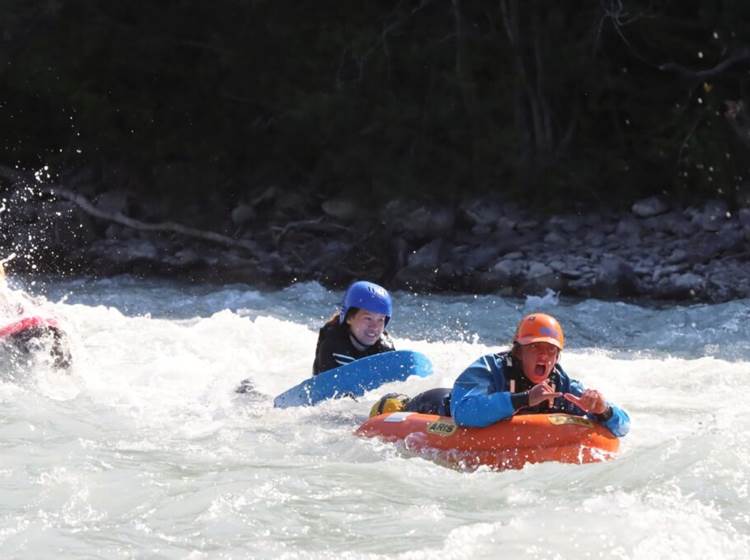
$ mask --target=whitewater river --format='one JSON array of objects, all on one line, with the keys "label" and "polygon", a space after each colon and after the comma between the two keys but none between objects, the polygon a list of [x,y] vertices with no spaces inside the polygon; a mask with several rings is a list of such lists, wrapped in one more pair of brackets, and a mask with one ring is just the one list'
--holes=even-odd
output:
[{"label": "whitewater river", "polygon": [[[45,294],[47,308],[59,317],[70,335],[75,366],[69,376],[52,371],[42,363],[0,372],[0,559],[120,559],[366,558],[439,559],[519,558],[746,559],[750,548],[750,392],[745,392],[750,376],[749,301],[724,304],[662,307],[595,301],[516,300],[490,296],[415,296],[397,292],[391,332],[399,349],[417,349],[432,358],[435,374],[388,385],[361,398],[328,402],[313,408],[274,410],[271,398],[309,375],[319,327],[342,297],[315,284],[300,284],[281,291],[262,292],[247,286],[199,287],[124,279],[70,280],[23,286],[27,291]],[[561,361],[568,372],[629,411],[633,424],[616,461],[590,465],[540,464],[509,472],[462,472],[402,454],[394,446],[352,435],[378,396],[390,389],[409,394],[452,383],[461,370],[486,351],[506,345],[521,314],[538,308],[558,316],[566,330],[568,344]],[[244,377],[253,380],[258,394],[235,394],[234,389]]]}]

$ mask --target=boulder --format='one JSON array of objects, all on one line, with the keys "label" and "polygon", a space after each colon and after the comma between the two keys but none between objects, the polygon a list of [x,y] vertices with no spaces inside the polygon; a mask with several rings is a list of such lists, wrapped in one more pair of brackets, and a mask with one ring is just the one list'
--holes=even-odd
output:
[{"label": "boulder", "polygon": [[635,202],[631,208],[632,213],[639,218],[646,218],[663,214],[669,210],[669,206],[661,197],[653,196]]},{"label": "boulder", "polygon": [[706,231],[715,232],[719,231],[722,227],[723,223],[727,221],[731,216],[728,210],[728,206],[726,202],[722,200],[713,200],[706,203],[702,211],[696,215],[695,219],[700,226]]},{"label": "boulder", "polygon": [[607,255],[602,260],[596,272],[596,276],[594,282],[594,293],[602,297],[623,297],[635,295],[637,282],[637,277],[631,265],[619,256]]},{"label": "boulder", "polygon": [[640,238],[642,227],[640,223],[634,218],[626,216],[621,219],[618,223],[614,234],[621,239],[636,239]]},{"label": "boulder", "polygon": [[492,267],[491,271],[495,273],[500,282],[506,284],[514,282],[521,278],[525,269],[525,265],[521,260],[513,258],[512,259],[502,258]]},{"label": "boulder", "polygon": [[566,234],[572,234],[577,232],[584,226],[584,220],[582,217],[575,215],[557,215],[551,217],[547,222],[547,226],[550,230],[563,232]]},{"label": "boulder", "polygon": [[403,226],[406,231],[411,233],[417,238],[432,238],[444,236],[450,233],[453,227],[455,219],[455,214],[453,210],[449,208],[420,206],[411,212],[406,216],[406,220]]},{"label": "boulder", "polygon": [[683,273],[676,273],[669,276],[659,285],[660,293],[672,299],[676,299],[693,298],[704,292],[706,285],[705,279],[697,274],[689,272]]},{"label": "boulder", "polygon": [[503,214],[502,206],[498,202],[489,201],[484,198],[475,198],[463,202],[459,207],[459,214],[472,226],[487,226],[491,228]]},{"label": "boulder", "polygon": [[353,221],[359,213],[359,205],[352,199],[343,197],[339,197],[324,201],[321,206],[326,215],[338,220],[345,222]]},{"label": "boulder", "polygon": [[443,240],[439,238],[427,243],[408,256],[407,265],[410,268],[425,270],[432,269],[436,269],[440,263],[440,255],[443,244]]},{"label": "boulder", "polygon": [[463,262],[464,267],[467,269],[467,272],[473,272],[479,270],[487,270],[492,262],[496,260],[499,254],[498,247],[493,244],[488,244],[470,249],[464,257]]},{"label": "boulder", "polygon": [[254,207],[248,204],[240,203],[231,211],[231,217],[232,223],[236,226],[242,226],[250,224],[257,218],[257,213]]}]

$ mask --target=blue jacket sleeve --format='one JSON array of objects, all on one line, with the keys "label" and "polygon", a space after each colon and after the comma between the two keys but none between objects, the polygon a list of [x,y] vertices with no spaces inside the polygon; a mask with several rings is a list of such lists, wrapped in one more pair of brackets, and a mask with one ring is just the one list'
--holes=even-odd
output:
[{"label": "blue jacket sleeve", "polygon": [[496,390],[495,376],[499,377],[498,381],[504,384],[504,380],[492,355],[481,357],[471,365],[456,379],[451,394],[451,415],[457,425],[467,427],[485,427],[510,416],[515,412],[511,402],[510,393]]},{"label": "blue jacket sleeve", "polygon": [[[590,414],[585,414],[586,417],[593,421],[601,424],[617,437],[623,437],[629,432],[630,426],[630,418],[626,411],[608,401],[607,405],[612,409],[612,416],[606,420],[602,420],[598,415]],[[569,392],[577,396],[581,396],[584,391],[584,387],[579,381],[571,379],[569,386]],[[585,413],[576,406],[571,403],[566,403],[580,415]]]},{"label": "blue jacket sleeve", "polygon": [[607,404],[612,408],[612,416],[607,420],[602,423],[608,430],[612,432],[615,436],[620,437],[626,436],[630,429],[630,418],[626,411],[613,404],[608,402]]}]

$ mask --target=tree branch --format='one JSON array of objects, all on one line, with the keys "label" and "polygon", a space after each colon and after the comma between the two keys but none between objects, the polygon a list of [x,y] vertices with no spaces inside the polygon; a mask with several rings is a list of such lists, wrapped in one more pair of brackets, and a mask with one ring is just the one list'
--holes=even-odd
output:
[{"label": "tree branch", "polygon": [[121,225],[140,231],[163,232],[170,232],[226,246],[244,249],[257,258],[261,258],[261,251],[255,241],[236,239],[214,232],[197,229],[173,222],[148,223],[127,216],[119,212],[115,213],[104,211],[94,205],[84,196],[67,189],[57,186],[46,186],[34,181],[30,175],[0,165],[0,176],[16,184],[34,185],[42,193],[47,194],[55,198],[63,199],[74,203],[86,213],[94,217]]},{"label": "tree branch", "polygon": [[750,60],[750,48],[745,47],[740,49],[727,58],[712,68],[704,70],[696,71],[674,63],[667,63],[659,65],[658,68],[663,71],[673,71],[685,78],[698,81],[712,78],[720,74],[733,65],[746,60]]}]

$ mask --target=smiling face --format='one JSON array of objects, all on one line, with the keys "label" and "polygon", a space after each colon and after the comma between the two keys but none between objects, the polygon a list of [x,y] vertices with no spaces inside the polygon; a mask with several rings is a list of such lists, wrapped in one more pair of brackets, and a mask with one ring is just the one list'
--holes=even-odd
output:
[{"label": "smiling face", "polygon": [[523,371],[526,377],[535,384],[541,383],[548,378],[558,360],[559,354],[559,349],[552,344],[545,342],[536,342],[520,346],[519,353]]},{"label": "smiling face", "polygon": [[358,342],[366,346],[371,346],[377,342],[385,329],[386,316],[383,314],[371,312],[364,309],[358,309],[356,313],[346,319],[348,325],[352,334]]}]

